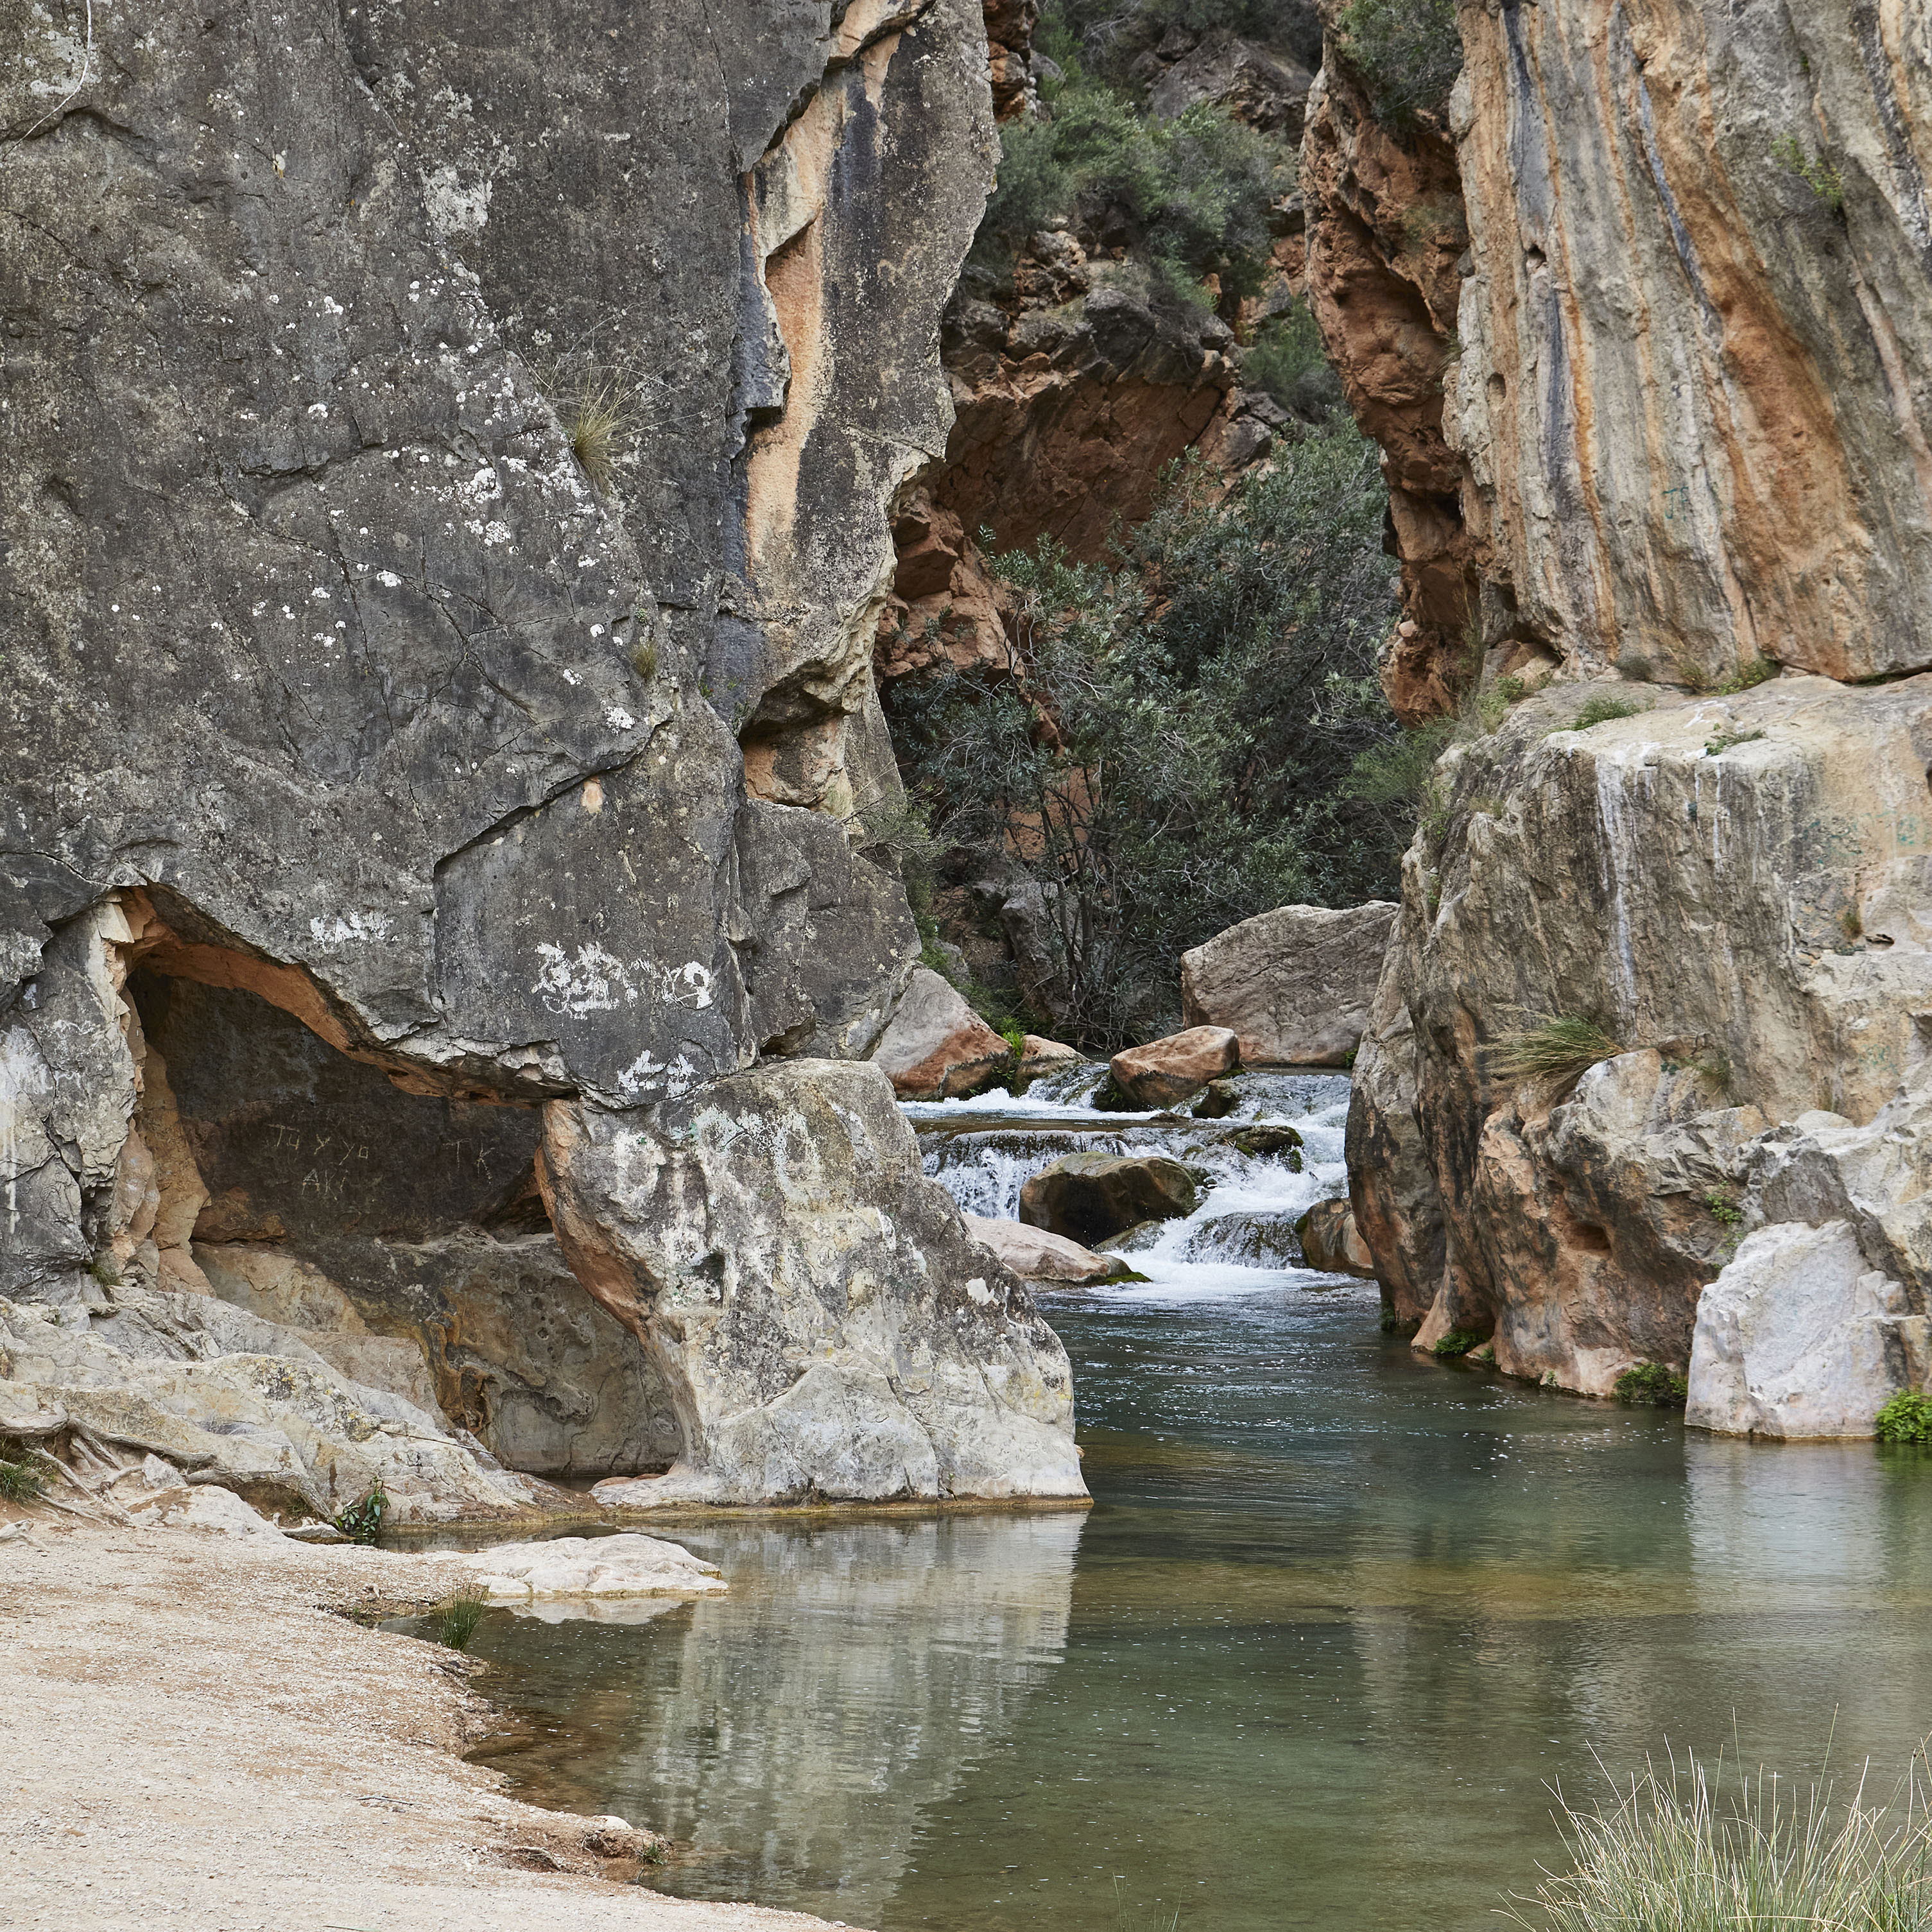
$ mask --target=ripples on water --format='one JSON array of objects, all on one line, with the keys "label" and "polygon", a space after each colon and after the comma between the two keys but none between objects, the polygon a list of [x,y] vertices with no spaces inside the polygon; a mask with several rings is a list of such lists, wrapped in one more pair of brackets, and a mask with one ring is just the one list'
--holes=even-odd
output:
[{"label": "ripples on water", "polygon": [[[1872,1750],[1888,1774],[1932,1720],[1932,1460],[1851,1445],[1753,1445],[1686,1435],[1677,1422],[1424,1364],[1377,1332],[1375,1292],[1314,1275],[1185,1259],[1194,1228],[1146,1286],[1053,1298],[1048,1308],[1075,1360],[1092,1512],[714,1524],[675,1534],[724,1566],[730,1594],[690,1605],[635,1606],[636,1623],[487,1618],[472,1648],[502,1665],[494,1692],[536,1726],[533,1745],[494,1761],[541,1801],[648,1822],[683,1843],[662,1888],[790,1907],[870,1928],[1118,1932],[1115,1880],[1144,1924],[1157,1905],[1206,1932],[1474,1932],[1554,1850],[1546,1784],[1586,1789],[1594,1752],[1624,1768],[1666,1740],[1712,1750],[1731,1740],[1792,1772],[1814,1767],[1835,1718],[1838,1762]],[[1307,1174],[1249,1176],[1274,1213],[1333,1189],[1340,1115],[1316,1091]],[[1217,1189],[1207,1220],[1245,1212]]]}]

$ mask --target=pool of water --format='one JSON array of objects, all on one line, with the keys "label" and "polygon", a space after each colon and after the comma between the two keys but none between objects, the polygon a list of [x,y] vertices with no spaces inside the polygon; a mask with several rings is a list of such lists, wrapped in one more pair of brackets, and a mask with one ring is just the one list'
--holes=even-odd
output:
[{"label": "pool of water", "polygon": [[1932,1459],[1859,1444],[1760,1446],[1686,1435],[1678,1422],[1423,1363],[1378,1330],[1375,1291],[1293,1270],[1210,1268],[1172,1258],[1151,1284],[1053,1298],[1049,1309],[1075,1362],[1091,1511],[715,1523],[675,1533],[724,1568],[730,1594],[692,1604],[631,1606],[632,1622],[488,1616],[472,1648],[500,1666],[487,1684],[521,1725],[517,1747],[492,1760],[538,1802],[627,1816],[680,1841],[661,1889],[802,1910],[867,1928],[1112,1932],[1180,1922],[1220,1932],[1474,1932],[1556,1852],[1549,1786],[1587,1793],[1597,1760],[1623,1771],[1669,1745],[1742,1750],[1795,1773],[1866,1754],[1891,1774],[1932,1722]]}]

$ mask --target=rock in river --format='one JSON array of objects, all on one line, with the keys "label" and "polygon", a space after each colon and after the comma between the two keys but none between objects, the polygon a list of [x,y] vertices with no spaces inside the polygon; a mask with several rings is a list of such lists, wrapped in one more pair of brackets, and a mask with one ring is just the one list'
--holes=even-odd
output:
[{"label": "rock in river", "polygon": [[693,1596],[722,1593],[727,1587],[717,1567],[674,1543],[638,1533],[596,1538],[566,1537],[542,1541],[500,1546],[450,1559],[478,1573],[478,1594],[493,1601],[512,1603],[579,1597]]},{"label": "rock in river", "polygon": [[982,1021],[958,992],[938,973],[922,967],[912,974],[901,1001],[872,1057],[892,1083],[894,1092],[900,1099],[937,1100],[968,1096],[991,1085],[1012,1057],[1008,1042]]},{"label": "rock in river", "polygon": [[1192,1214],[1198,1202],[1195,1180],[1180,1162],[1162,1155],[1114,1156],[1094,1153],[1064,1156],[1027,1181],[1021,1190],[1019,1213],[1022,1221],[1084,1244],[1092,1244],[1144,1222],[1168,1220]]},{"label": "rock in river", "polygon": [[1082,1284],[1104,1280],[1121,1272],[1121,1264],[1115,1258],[1094,1252],[1073,1240],[1041,1228],[1021,1222],[968,1214],[964,1217],[970,1237],[993,1252],[1004,1265],[1022,1280],[1043,1285]]},{"label": "rock in river", "polygon": [[1234,1032],[1223,1027],[1198,1026],[1114,1055],[1110,1065],[1114,1082],[1136,1106],[1153,1108],[1171,1107],[1186,1100],[1217,1077],[1232,1072],[1240,1062],[1239,1045]]},{"label": "rock in river", "polygon": [[1305,1264],[1312,1269],[1373,1279],[1375,1273],[1373,1256],[1355,1228],[1352,1210],[1346,1200],[1326,1200],[1316,1202],[1294,1225]]}]

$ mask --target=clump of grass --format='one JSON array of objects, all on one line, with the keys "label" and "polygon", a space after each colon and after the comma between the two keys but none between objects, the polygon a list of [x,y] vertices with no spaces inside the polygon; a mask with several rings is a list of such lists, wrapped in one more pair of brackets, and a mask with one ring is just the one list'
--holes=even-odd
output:
[{"label": "clump of grass", "polygon": [[460,1594],[438,1608],[434,1631],[435,1641],[459,1652],[466,1650],[488,1605],[484,1599]]},{"label": "clump of grass", "polygon": [[1783,667],[1776,661],[1763,656],[1752,660],[1729,679],[1714,687],[1717,695],[1733,695],[1754,688],[1778,676]]},{"label": "clump of grass", "polygon": [[1646,1362],[1634,1365],[1617,1377],[1612,1388],[1616,1400],[1626,1405],[1662,1408],[1684,1407],[1688,1399],[1688,1379],[1660,1363]]},{"label": "clump of grass", "polygon": [[28,1464],[0,1460],[0,1499],[15,1504],[27,1504],[38,1501],[44,1492],[44,1480],[40,1472]]},{"label": "clump of grass", "polygon": [[1431,1353],[1439,1359],[1453,1359],[1465,1356],[1479,1346],[1486,1338],[1475,1331],[1454,1328],[1446,1333],[1432,1346]]},{"label": "clump of grass", "polygon": [[1547,1932],[1773,1932],[1774,1928],[1808,1928],[1809,1932],[1920,1932],[1932,1923],[1932,1827],[1922,1757],[1909,1769],[1891,1806],[1866,1802],[1864,1775],[1841,1807],[1828,1779],[1814,1779],[1802,1793],[1795,1782],[1762,1771],[1722,1793],[1723,1760],[1712,1770],[1690,1754],[1661,1773],[1650,1766],[1610,1804],[1580,1811],[1561,1799],[1559,1823],[1572,1868],[1548,1879],[1532,1897],[1514,1896],[1504,1916],[1516,1924]]},{"label": "clump of grass", "polygon": [[379,1479],[361,1498],[348,1506],[334,1520],[334,1527],[353,1541],[372,1546],[377,1542],[390,1501]]},{"label": "clump of grass", "polygon": [[1709,1048],[1688,1063],[1686,1070],[1706,1082],[1719,1096],[1728,1095],[1731,1088],[1733,1071],[1729,1055],[1719,1048]]},{"label": "clump of grass", "polygon": [[88,1273],[99,1285],[110,1288],[119,1286],[122,1280],[122,1272],[110,1252],[104,1250],[94,1255],[88,1266]]},{"label": "clump of grass", "polygon": [[1490,1049],[1490,1071],[1506,1079],[1576,1078],[1593,1065],[1624,1052],[1624,1048],[1594,1018],[1574,1015],[1556,1017],[1533,1027],[1503,1034]]},{"label": "clump of grass", "polygon": [[538,385],[556,412],[578,466],[599,494],[608,495],[615,484],[620,462],[648,421],[650,380],[623,354],[601,350],[593,334],[563,348],[540,335],[529,357]]},{"label": "clump of grass", "polygon": [[1932,1444],[1932,1395],[1904,1391],[1892,1397],[1878,1412],[1874,1424],[1878,1441],[1893,1444]]},{"label": "clump of grass", "polygon": [[1632,717],[1648,708],[1640,704],[1604,692],[1592,698],[1585,703],[1569,725],[1555,728],[1558,730],[1586,730],[1601,723]]},{"label": "clump of grass", "polygon": [[1746,731],[1720,730],[1706,741],[1704,748],[1708,755],[1715,756],[1737,746],[1762,740],[1766,735],[1761,729]]},{"label": "clump of grass", "polygon": [[1834,214],[1843,212],[1845,199],[1843,178],[1835,165],[1826,157],[1810,155],[1794,135],[1786,135],[1772,142],[1772,157],[1783,166],[1802,180],[1820,201]]}]

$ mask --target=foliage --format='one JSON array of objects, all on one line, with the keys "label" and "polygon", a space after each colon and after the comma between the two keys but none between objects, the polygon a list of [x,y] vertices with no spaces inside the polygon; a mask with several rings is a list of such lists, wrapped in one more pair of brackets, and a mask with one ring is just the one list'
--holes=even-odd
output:
[{"label": "foliage", "polygon": [[1702,1196],[1703,1204],[1720,1224],[1728,1228],[1740,1226],[1744,1220],[1744,1215],[1735,1196],[1726,1190],[1712,1189]]},{"label": "foliage", "polygon": [[1827,157],[1810,155],[1793,135],[1786,135],[1772,142],[1772,155],[1780,165],[1802,179],[1820,202],[1834,214],[1843,213],[1845,198],[1843,178],[1837,166]]},{"label": "foliage", "polygon": [[1750,661],[1730,678],[1715,687],[1716,695],[1736,695],[1778,676],[1783,668],[1778,661],[1762,656]]},{"label": "foliage", "polygon": [[1720,730],[1706,742],[1704,748],[1708,755],[1716,756],[1739,745],[1762,740],[1766,734],[1762,730],[1735,731]]},{"label": "foliage", "polygon": [[1932,1830],[1922,1758],[1911,1766],[1890,1807],[1866,1802],[1863,1777],[1842,1807],[1834,1802],[1831,1783],[1816,1778],[1802,1795],[1795,1781],[1761,1772],[1724,1794],[1721,1759],[1714,1771],[1690,1754],[1662,1774],[1650,1766],[1609,1804],[1580,1810],[1562,1802],[1561,1826],[1571,1869],[1547,1879],[1532,1898],[1516,1897],[1504,1916],[1520,1926],[1555,1932],[1778,1932],[1801,1927],[1813,1932],[1919,1932],[1932,1924]]},{"label": "foliage", "polygon": [[[652,382],[624,351],[605,350],[592,335],[560,347],[547,334],[536,337],[526,356],[538,388],[554,410],[580,468],[599,494],[608,496],[615,484],[620,463],[634,446],[650,418]],[[655,670],[655,649],[651,651],[651,669]],[[640,664],[640,675],[650,674]]]},{"label": "foliage", "polygon": [[44,1480],[38,1471],[28,1464],[0,1460],[0,1499],[17,1504],[29,1503],[38,1499],[44,1492]]},{"label": "foliage", "polygon": [[488,1605],[484,1599],[460,1594],[451,1598],[437,1610],[434,1632],[435,1641],[458,1651],[466,1651]]},{"label": "foliage", "polygon": [[1339,15],[1336,24],[1345,56],[1365,84],[1377,119],[1398,129],[1412,128],[1420,116],[1441,113],[1462,64],[1462,46],[1456,20],[1456,0],[1353,0]]},{"label": "foliage", "polygon": [[952,848],[1003,849],[1042,885],[1057,982],[1052,1024],[1078,1044],[1117,1043],[1172,1004],[1171,979],[1179,952],[1253,913],[1296,900],[1348,904],[1390,891],[1409,822],[1404,810],[1346,808],[1337,788],[1360,752],[1396,731],[1375,676],[1376,650],[1393,614],[1391,568],[1380,548],[1383,495],[1372,446],[1341,424],[1279,450],[1275,464],[1224,496],[1198,462],[1170,470],[1156,508],[1116,566],[1076,565],[1050,543],[997,560],[1020,602],[1020,646],[1011,664],[899,680],[891,700],[895,748],[938,834]]},{"label": "foliage", "polygon": [[1576,1078],[1598,1062],[1619,1054],[1624,1050],[1595,1019],[1580,1016],[1562,1016],[1501,1036],[1490,1048],[1489,1065],[1492,1073],[1507,1079],[1537,1078],[1564,1079]]},{"label": "foliage", "polygon": [[1588,730],[1599,724],[1640,715],[1647,706],[1606,692],[1592,697],[1580,709],[1571,724],[1556,729],[1580,731]]},{"label": "foliage", "polygon": [[1194,298],[1194,286],[1209,272],[1219,275],[1223,290],[1246,296],[1258,292],[1269,263],[1270,203],[1289,186],[1280,148],[1214,104],[1201,102],[1168,121],[1144,114],[1123,92],[1075,68],[1040,114],[1003,128],[998,182],[982,224],[977,248],[983,257],[994,243],[1012,249],[1056,220],[1096,220],[1112,210],[1125,219],[1160,282],[1173,295]]},{"label": "foliage", "polygon": [[379,1478],[362,1498],[346,1508],[335,1520],[334,1526],[353,1541],[372,1546],[378,1540],[389,1501]]},{"label": "foliage", "polygon": [[1684,1407],[1688,1399],[1688,1379],[1663,1364],[1648,1361],[1635,1365],[1617,1377],[1612,1388],[1616,1399],[1626,1405],[1662,1408]]},{"label": "foliage", "polygon": [[1874,1426],[1878,1441],[1895,1444],[1932,1444],[1932,1395],[1903,1391],[1891,1398],[1877,1412]]},{"label": "foliage", "polygon": [[1467,1355],[1486,1339],[1478,1332],[1453,1328],[1439,1338],[1432,1348],[1431,1353],[1439,1359],[1452,1359]]},{"label": "foliage", "polygon": [[1199,33],[1222,27],[1251,40],[1284,48],[1312,70],[1321,64],[1320,20],[1311,0],[1046,0],[1034,44],[1064,68],[1077,61],[1090,70],[1123,80],[1135,56],[1155,45],[1173,26]]},{"label": "foliage", "polygon": [[1298,301],[1262,323],[1241,357],[1241,371],[1246,382],[1264,391],[1282,409],[1307,421],[1318,421],[1343,404],[1340,382],[1327,359],[1316,320],[1305,302]]}]

